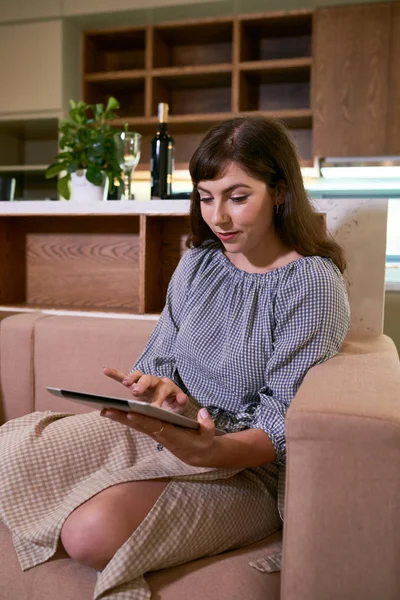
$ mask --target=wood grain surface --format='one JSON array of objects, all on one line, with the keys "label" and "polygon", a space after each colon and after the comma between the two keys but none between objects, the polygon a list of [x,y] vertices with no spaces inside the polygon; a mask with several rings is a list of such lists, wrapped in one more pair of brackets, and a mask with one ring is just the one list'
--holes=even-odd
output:
[{"label": "wood grain surface", "polygon": [[160,312],[160,307],[163,303],[164,291],[161,287],[162,273],[161,251],[162,253],[162,224],[161,219],[156,217],[150,218],[146,215],[140,215],[140,239],[139,302],[139,313],[147,313]]},{"label": "wood grain surface", "polygon": [[55,219],[47,218],[25,219],[23,223],[26,249],[26,302],[31,305],[79,308],[102,308],[128,309],[134,312],[139,311],[139,218],[69,218]]},{"label": "wood grain surface", "polygon": [[386,114],[388,97],[388,68],[390,57],[390,26],[391,6],[387,4],[371,4],[348,7],[337,7],[317,10],[315,22],[312,104],[314,115],[314,156],[351,156],[382,155],[385,151]]},{"label": "wood grain surface", "polygon": [[231,110],[231,87],[228,85],[224,87],[217,87],[206,89],[190,89],[172,90],[171,95],[171,113],[180,115],[185,114],[205,114],[213,111],[223,113],[229,113]]},{"label": "wood grain surface", "polygon": [[189,227],[188,226],[188,218],[184,215],[183,217],[167,218],[162,219],[163,232],[161,260],[162,258],[162,272],[161,287],[163,291],[163,296],[165,297],[168,285],[172,275],[180,259],[186,250],[185,244]]},{"label": "wood grain surface", "polygon": [[168,284],[173,273],[181,257],[186,250],[185,244],[188,230],[188,216],[176,216],[172,217],[162,216],[142,215],[141,220],[142,246],[142,267],[144,278],[141,288],[145,292],[141,300],[141,312],[149,313],[160,312],[164,306]]},{"label": "wood grain surface", "polygon": [[387,156],[400,154],[400,2],[394,2],[391,6],[391,22],[390,45],[390,56],[388,78],[388,102],[386,118],[386,128],[385,153]]},{"label": "wood grain surface", "polygon": [[13,304],[25,301],[26,293],[26,272],[25,249],[25,234],[18,219],[8,218],[0,218],[0,304]]}]

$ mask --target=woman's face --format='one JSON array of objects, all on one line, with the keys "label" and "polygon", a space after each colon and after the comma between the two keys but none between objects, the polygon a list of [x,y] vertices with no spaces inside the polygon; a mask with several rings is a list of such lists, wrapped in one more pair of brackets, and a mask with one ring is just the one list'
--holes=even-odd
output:
[{"label": "woman's face", "polygon": [[203,219],[224,245],[226,255],[237,267],[246,269],[246,264],[261,266],[274,256],[278,242],[275,234],[274,219],[274,213],[277,193],[269,190],[264,182],[250,176],[232,161],[219,179],[200,181],[197,186],[200,199],[200,206]]}]

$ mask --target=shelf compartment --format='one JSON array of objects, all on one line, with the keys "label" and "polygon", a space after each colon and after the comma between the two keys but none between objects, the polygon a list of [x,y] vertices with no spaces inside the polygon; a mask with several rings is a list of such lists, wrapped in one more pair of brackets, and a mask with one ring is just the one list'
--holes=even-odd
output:
[{"label": "shelf compartment", "polygon": [[231,70],[216,72],[154,77],[152,93],[152,114],[156,116],[158,102],[168,102],[171,116],[194,114],[206,114],[210,112],[230,113],[232,104],[231,100],[232,94],[231,86],[232,76]]},{"label": "shelf compartment", "polygon": [[[169,117],[169,130],[175,142],[175,168],[187,169],[190,158],[200,143],[208,129],[220,121],[240,115],[231,113],[211,113],[207,114],[200,114],[173,116]],[[302,159],[311,159],[311,141],[312,113],[311,109],[301,109],[299,110],[257,111],[244,111],[241,115],[262,115],[280,119],[291,129],[295,130],[294,135],[301,151]],[[157,120],[154,116],[151,120],[145,119],[129,118],[125,119],[129,126],[129,130],[136,130],[143,134],[142,145],[142,155],[137,170],[149,170],[149,164],[150,142],[157,128]],[[123,120],[115,122],[116,127],[123,127]]]},{"label": "shelf compartment", "polygon": [[181,257],[186,250],[185,244],[189,229],[188,216],[177,215],[171,216],[141,215],[141,223],[142,247],[144,251],[142,255],[142,270],[143,275],[142,288],[143,289],[141,311],[145,313],[160,313],[165,303],[166,294],[169,281]]},{"label": "shelf compartment", "polygon": [[[57,182],[57,178],[45,179],[44,169],[39,169],[33,165],[25,168],[6,170],[8,169],[3,167],[0,172],[0,177],[11,177],[16,180],[14,200],[58,200]],[[1,202],[5,198],[0,198]]]},{"label": "shelf compartment", "polygon": [[109,309],[118,310],[123,309],[135,312],[139,311],[139,216],[134,216],[113,217],[112,221],[107,217],[0,217],[0,238],[2,246],[2,259],[0,263],[1,280],[4,284],[0,291],[0,304],[22,304],[41,307],[80,309]]},{"label": "shelf compartment", "polygon": [[232,61],[233,20],[208,20],[203,22],[159,25],[154,28],[153,59],[152,64],[153,68],[166,67],[180,67],[224,63]]},{"label": "shelf compartment", "polygon": [[311,126],[308,128],[299,128],[290,130],[291,135],[295,142],[298,149],[299,154],[301,158],[301,162],[303,167],[308,166],[313,166],[312,139],[312,130]]},{"label": "shelf compartment", "polygon": [[19,166],[23,169],[30,166],[34,167],[38,165],[49,164],[54,158],[58,151],[58,127],[59,123],[58,119],[26,119],[22,120],[13,120],[0,122],[0,167],[5,168],[10,167],[14,169]]},{"label": "shelf compartment", "polygon": [[90,104],[101,103],[106,104],[110,96],[116,97],[120,104],[120,108],[117,113],[121,118],[131,115],[144,116],[145,104],[144,98],[145,90],[145,77],[133,77],[128,76],[114,79],[105,79],[94,81],[85,81],[85,92],[84,94],[86,102]]},{"label": "shelf compartment", "polygon": [[[174,165],[175,170],[182,168],[188,168],[188,161],[200,143],[205,133],[209,127],[205,126],[199,133],[194,133],[192,128],[189,134],[184,127],[175,128],[172,124],[169,128],[169,130],[174,140]],[[136,128],[142,135],[142,142],[141,157],[138,165],[136,171],[150,171],[150,157],[151,141],[157,128],[154,128],[153,134],[146,134],[138,128]],[[132,126],[128,129],[132,130]]]},{"label": "shelf compartment", "polygon": [[259,111],[251,111],[240,113],[243,115],[260,115],[277,119],[283,122],[290,131],[298,148],[301,159],[302,166],[312,166],[312,126],[313,122],[311,109],[298,110]]},{"label": "shelf compartment", "polygon": [[[216,114],[199,114],[175,116],[170,116],[169,121],[169,130],[174,140],[175,146],[175,169],[187,169],[189,160],[203,138],[207,130],[220,121],[234,115],[230,113],[220,113]],[[137,131],[142,134],[142,144],[141,157],[138,165],[136,171],[150,171],[150,147],[151,141],[157,130],[157,119],[154,117],[151,119],[128,117],[114,122],[115,127],[122,128],[125,121],[128,125],[130,131]]]},{"label": "shelf compartment", "polygon": [[311,56],[312,44],[312,12],[306,10],[289,14],[280,13],[267,15],[254,15],[240,19],[240,61],[269,60],[277,59],[307,57]]},{"label": "shelf compartment", "polygon": [[241,71],[240,75],[239,92],[239,111],[253,111],[257,110],[266,111],[301,109],[310,109],[310,90],[309,71],[306,67],[305,69],[295,69],[285,75],[279,70],[274,70],[266,69]]},{"label": "shelf compartment", "polygon": [[84,73],[107,72],[138,69],[145,69],[146,32],[145,28],[126,29],[92,32],[86,33],[84,37],[84,48],[83,52],[84,60]]},{"label": "shelf compartment", "polygon": [[12,177],[16,179],[15,199],[21,199],[30,200],[47,198],[56,199],[58,196],[56,188],[56,179],[45,180],[44,172],[48,165],[52,163],[58,151],[58,119],[44,119],[28,120],[18,120],[0,123],[0,175],[4,177]]}]

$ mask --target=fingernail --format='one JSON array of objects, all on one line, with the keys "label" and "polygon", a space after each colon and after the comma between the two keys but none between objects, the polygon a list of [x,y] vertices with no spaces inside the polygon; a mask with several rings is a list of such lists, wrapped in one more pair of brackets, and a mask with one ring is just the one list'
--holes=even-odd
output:
[{"label": "fingernail", "polygon": [[206,419],[210,417],[210,416],[206,408],[203,408],[200,410],[200,414],[203,419]]},{"label": "fingernail", "polygon": [[123,383],[125,384],[129,382],[128,378],[124,378],[122,382]]}]

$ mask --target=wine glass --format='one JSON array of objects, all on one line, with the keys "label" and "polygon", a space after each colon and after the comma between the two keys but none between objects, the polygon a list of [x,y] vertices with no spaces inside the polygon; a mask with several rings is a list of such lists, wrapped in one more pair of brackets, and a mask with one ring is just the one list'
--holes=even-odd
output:
[{"label": "wine glass", "polygon": [[132,174],[140,159],[141,153],[141,134],[136,132],[123,132],[114,135],[115,144],[116,144],[117,157],[120,167],[123,172],[124,188],[123,198],[128,200],[133,198],[131,187],[131,182]]}]

